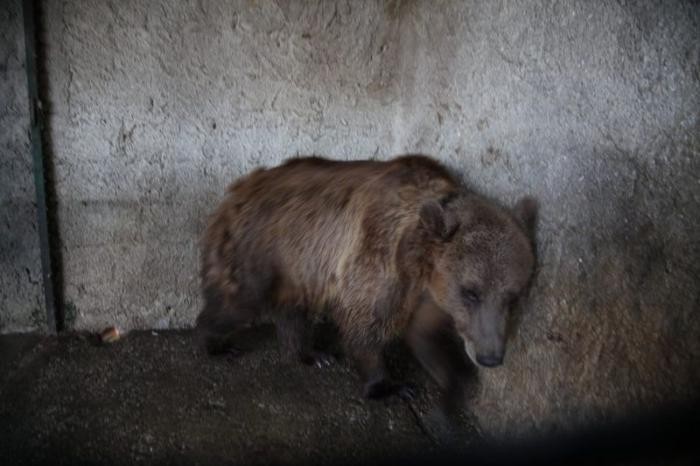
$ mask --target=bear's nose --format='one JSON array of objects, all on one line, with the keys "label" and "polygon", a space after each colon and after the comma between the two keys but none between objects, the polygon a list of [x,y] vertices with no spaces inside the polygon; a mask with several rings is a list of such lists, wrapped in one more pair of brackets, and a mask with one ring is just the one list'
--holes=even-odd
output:
[{"label": "bear's nose", "polygon": [[495,367],[501,365],[503,361],[503,355],[477,355],[476,359],[479,364],[486,367]]}]

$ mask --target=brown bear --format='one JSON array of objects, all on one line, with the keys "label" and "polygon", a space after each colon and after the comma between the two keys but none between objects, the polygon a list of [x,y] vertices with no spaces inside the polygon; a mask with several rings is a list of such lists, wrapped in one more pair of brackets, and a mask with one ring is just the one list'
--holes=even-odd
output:
[{"label": "brown bear", "polygon": [[460,337],[467,355],[479,366],[490,367],[502,364],[505,350],[507,317],[529,286],[535,259],[531,235],[536,206],[529,197],[520,201],[512,212],[463,187],[445,166],[426,156],[408,155],[385,161],[333,161],[316,157],[294,158],[275,168],[258,169],[229,186],[226,197],[211,218],[202,241],[202,282],[204,305],[195,325],[210,353],[224,351],[226,338],[264,314],[274,320],[283,350],[307,363],[327,363],[322,354],[313,352],[307,334],[311,321],[325,315],[336,323],[346,352],[359,366],[366,398],[375,398],[405,391],[385,374],[383,347],[395,338],[403,338],[425,368],[447,392],[455,390],[456,382],[454,362],[436,342],[436,333],[447,324]]}]

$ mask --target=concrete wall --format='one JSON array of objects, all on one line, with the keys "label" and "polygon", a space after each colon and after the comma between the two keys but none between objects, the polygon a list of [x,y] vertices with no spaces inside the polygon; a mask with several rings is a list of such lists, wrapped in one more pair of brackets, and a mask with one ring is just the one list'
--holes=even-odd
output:
[{"label": "concrete wall", "polygon": [[700,8],[688,2],[467,2],[441,8],[422,2],[405,10],[401,28],[401,100],[394,126],[401,135],[394,149],[433,152],[460,169],[476,187],[505,201],[529,191],[543,204],[538,240],[540,267],[530,306],[525,310],[505,368],[483,372],[474,405],[482,423],[489,429],[516,433],[532,425],[542,429],[573,419],[583,421],[669,399],[691,396],[700,383],[700,135]]},{"label": "concrete wall", "polygon": [[519,2],[497,1],[444,2],[242,1],[236,2],[74,1],[44,3],[45,36],[51,115],[51,142],[54,152],[68,324],[75,329],[96,329],[115,322],[125,328],[190,326],[198,310],[196,241],[207,215],[229,181],[261,163],[270,165],[298,153],[344,158],[387,157],[410,150],[435,155],[462,172],[474,187],[507,203],[528,192],[543,203],[539,230],[540,268],[530,305],[524,310],[505,367],[484,373],[472,406],[487,429],[516,432],[532,425],[543,428],[688,394],[700,381],[699,263],[700,251],[700,44],[700,10],[691,2]]},{"label": "concrete wall", "polygon": [[273,164],[290,154],[315,152],[336,157],[362,157],[389,154],[394,145],[391,128],[398,98],[396,83],[397,32],[379,3],[287,2],[193,2],[91,2],[46,2],[48,69],[52,90],[52,138],[56,155],[59,213],[63,243],[65,294],[69,323],[76,328],[96,329],[115,322],[127,328],[190,325],[197,311],[197,239],[207,215],[232,179],[262,163]]},{"label": "concrete wall", "polygon": [[29,143],[29,120],[23,22],[20,0],[8,0],[0,3],[0,333],[42,330],[46,329],[46,317],[43,298],[41,268],[36,215],[35,192],[32,170],[32,160]]}]

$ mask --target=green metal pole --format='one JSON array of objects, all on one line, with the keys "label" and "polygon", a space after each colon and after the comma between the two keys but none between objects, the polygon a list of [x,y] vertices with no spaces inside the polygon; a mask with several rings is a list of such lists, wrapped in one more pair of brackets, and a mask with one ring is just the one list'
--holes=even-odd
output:
[{"label": "green metal pole", "polygon": [[58,318],[52,271],[48,225],[44,164],[42,149],[42,126],[41,103],[38,92],[36,48],[36,30],[34,4],[34,0],[23,0],[23,9],[26,58],[26,68],[28,88],[30,123],[30,144],[33,161],[33,170],[36,195],[37,215],[45,306],[47,315],[47,327],[50,332],[60,331],[60,322]]}]

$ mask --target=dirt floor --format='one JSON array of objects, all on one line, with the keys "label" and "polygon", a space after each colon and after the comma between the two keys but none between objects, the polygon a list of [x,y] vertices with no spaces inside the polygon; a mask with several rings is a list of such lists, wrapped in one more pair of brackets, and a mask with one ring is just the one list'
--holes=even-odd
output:
[{"label": "dirt floor", "polygon": [[197,347],[191,331],[134,332],[111,344],[101,344],[94,334],[65,334],[60,336],[0,335],[0,465],[45,464],[388,464],[478,464],[502,465],[527,464],[700,464],[695,432],[700,416],[700,404],[690,405],[656,417],[633,419],[611,426],[597,425],[574,435],[534,438],[524,443],[484,443],[467,411],[458,419],[454,431],[445,431],[434,416],[437,388],[400,346],[389,351],[389,363],[397,377],[415,383],[419,391],[416,400],[365,401],[361,396],[358,376],[344,359],[327,368],[310,367],[280,358],[272,327],[263,327],[250,332],[240,343],[250,351],[239,357],[208,357]]},{"label": "dirt floor", "polygon": [[[392,364],[420,387],[416,401],[394,399],[386,402],[366,401],[361,397],[359,381],[353,368],[343,360],[323,369],[282,360],[278,352],[273,329],[263,327],[250,337],[256,348],[238,358],[207,357],[196,346],[191,332],[135,332],[112,344],[100,344],[95,336],[78,334],[49,337],[0,335],[0,457],[3,464],[50,462],[54,464],[100,463],[247,464],[360,461],[419,451],[424,453],[441,446],[446,438],[431,415],[437,389],[419,369],[400,355]],[[450,439],[466,446],[479,437],[466,414]]]}]

